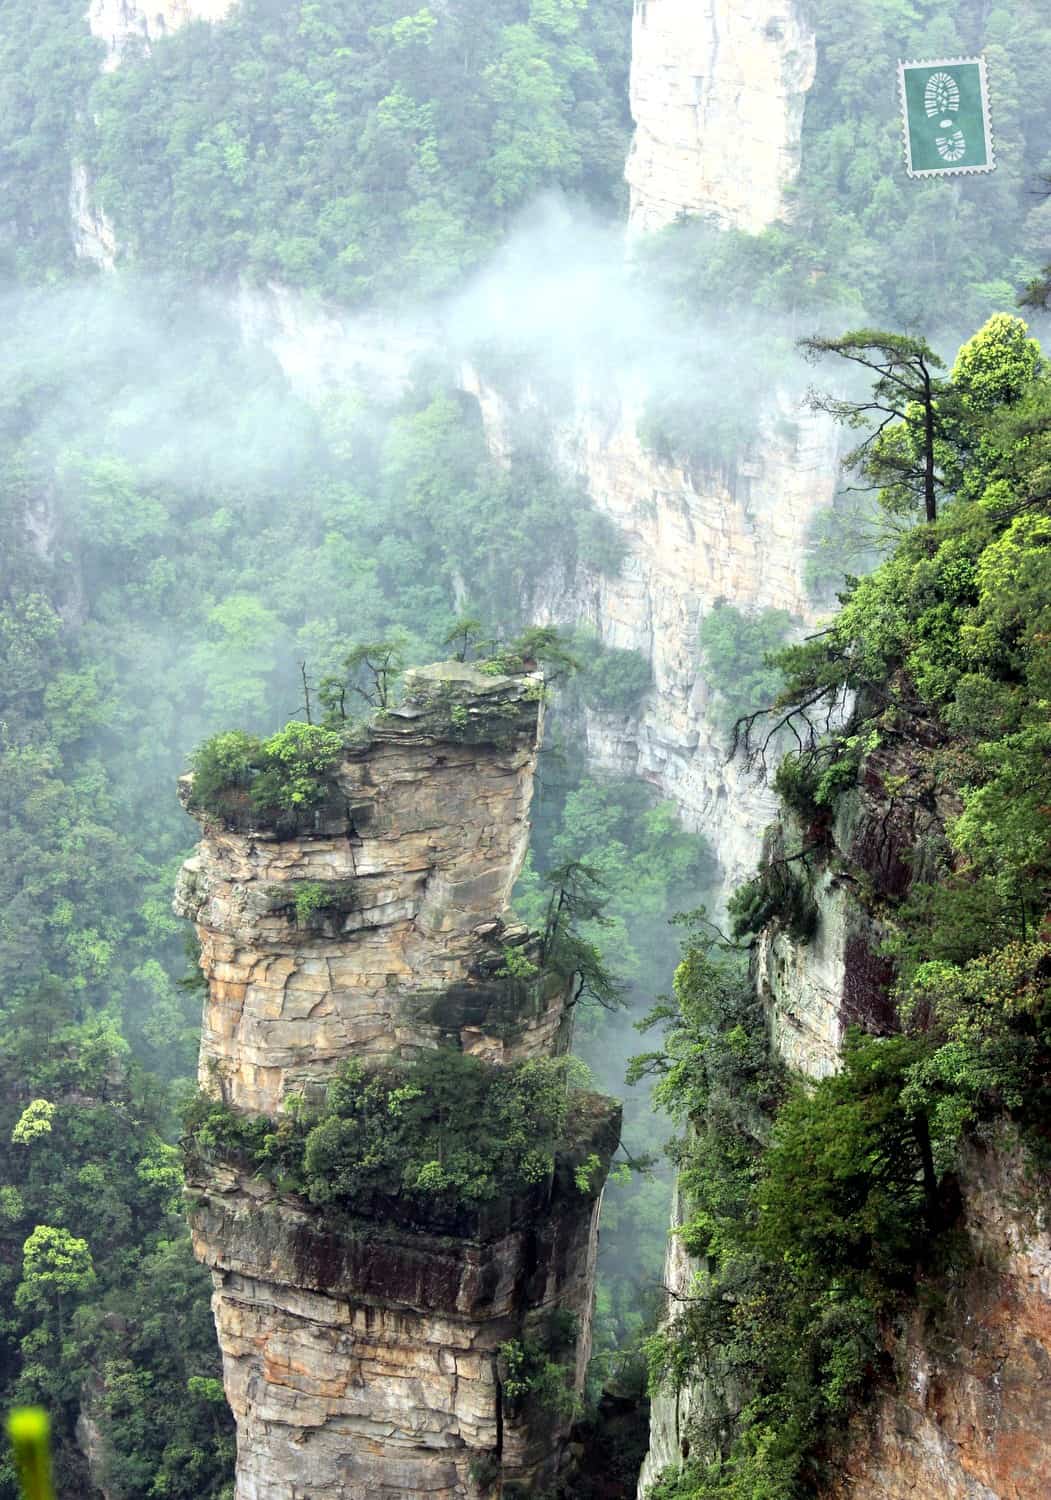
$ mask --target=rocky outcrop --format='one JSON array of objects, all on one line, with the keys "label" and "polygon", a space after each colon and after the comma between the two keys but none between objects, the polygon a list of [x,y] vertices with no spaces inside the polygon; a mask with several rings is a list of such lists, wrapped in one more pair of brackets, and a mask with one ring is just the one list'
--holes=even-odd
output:
[{"label": "rocky outcrop", "polygon": [[[288,1093],[322,1085],[348,1056],[410,1055],[421,1047],[452,1045],[494,1061],[513,1061],[564,1049],[563,995],[547,983],[499,979],[506,945],[526,942],[527,932],[511,923],[507,904],[525,854],[542,703],[540,677],[488,677],[469,666],[451,663],[410,674],[406,703],[380,716],[345,754],[328,804],[300,832],[206,822],[202,842],[180,875],[176,909],[196,922],[209,984],[200,1054],[201,1082],[218,1076],[229,1101],[240,1109],[275,1114]],[[316,905],[308,916],[297,910],[296,895],[310,885]]]},{"label": "rocky outcrop", "polygon": [[338,389],[354,386],[368,390],[371,399],[398,399],[408,386],[414,359],[433,351],[439,335],[426,322],[399,321],[389,314],[367,313],[352,315],[272,279],[260,284],[241,280],[231,303],[223,296],[223,315],[232,313],[246,341],[265,348],[277,361],[291,388],[306,401],[320,403]]},{"label": "rocky outcrop", "polygon": [[[501,1064],[560,1052],[568,1044],[565,983],[507,958],[535,953],[530,935],[510,920],[507,902],[523,860],[544,704],[538,675],[494,676],[458,662],[408,674],[405,699],[349,738],[320,806],[269,824],[235,799],[221,819],[203,815],[203,840],[181,875],[176,908],[196,921],[209,988],[201,1049],[201,1084],[239,1112],[277,1115],[291,1094],[315,1100],[347,1058],[407,1057],[444,1045]],[[503,1344],[544,1341],[555,1319],[569,1344],[560,1360],[579,1391],[588,1359],[601,1182],[619,1135],[619,1107],[587,1095],[551,1178],[515,1198],[459,1206],[391,1196],[322,1211],[262,1180],[236,1159],[189,1149],[187,1174],[195,1252],[214,1273],[216,1315],[227,1392],[238,1426],[237,1500],[340,1500],[417,1495],[439,1500],[538,1492],[553,1480],[563,1461],[568,1418],[506,1395]],[[574,1169],[590,1161],[585,1185]]]},{"label": "rocky outcrop", "polygon": [[[417,1221],[408,1229],[373,1222],[333,1223],[260,1189],[258,1181],[232,1174],[199,1184],[190,1173],[194,1249],[215,1276],[214,1308],[227,1394],[238,1425],[238,1500],[357,1500],[362,1497],[426,1496],[438,1500],[509,1494],[516,1483],[531,1494],[543,1490],[559,1471],[566,1422],[549,1412],[517,1410],[503,1398],[500,1343],[539,1334],[552,1314],[577,1320],[574,1380],[580,1390],[590,1350],[590,1316],[597,1246],[598,1197],[580,1194],[568,1172],[533,1200],[506,1207],[504,1223],[461,1223],[455,1236]],[[607,1155],[612,1148],[608,1115],[592,1143]]]},{"label": "rocky outcrop", "polygon": [[114,229],[104,212],[93,202],[90,177],[87,169],[82,163],[74,163],[70,191],[70,214],[74,251],[78,259],[93,263],[106,272],[114,269],[118,247]]},{"label": "rocky outcrop", "polygon": [[87,15],[92,34],[104,42],[107,50],[104,68],[108,72],[119,66],[124,52],[132,43],[146,46],[177,30],[188,22],[197,20],[215,22],[223,19],[236,6],[237,0],[91,0]]},{"label": "rocky outcrop", "polygon": [[660,229],[683,214],[708,216],[722,227],[758,233],[785,213],[787,192],[799,172],[803,109],[816,69],[815,35],[793,0],[635,0],[630,99],[637,130],[625,172],[631,191],[630,226],[639,232]]}]

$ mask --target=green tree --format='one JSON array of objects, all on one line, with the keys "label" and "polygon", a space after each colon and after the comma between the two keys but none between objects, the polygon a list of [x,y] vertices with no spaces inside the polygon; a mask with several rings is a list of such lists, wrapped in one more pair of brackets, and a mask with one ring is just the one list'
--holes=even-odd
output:
[{"label": "green tree", "polygon": [[832,353],[875,375],[870,396],[862,402],[812,393],[809,401],[813,409],[828,412],[853,429],[877,423],[874,430],[846,457],[845,466],[858,470],[880,493],[881,502],[894,512],[910,509],[917,501],[922,502],[926,522],[933,523],[937,516],[937,495],[941,480],[937,462],[936,441],[944,425],[938,402],[949,387],[936,373],[945,365],[924,340],[865,328],[833,338],[814,336],[801,340],[799,345],[811,361]]},{"label": "green tree", "polygon": [[87,1241],[73,1235],[66,1229],[39,1224],[27,1238],[23,1247],[22,1280],[15,1293],[15,1305],[21,1309],[55,1310],[60,1331],[63,1324],[63,1304],[90,1289],[95,1279],[94,1265]]}]

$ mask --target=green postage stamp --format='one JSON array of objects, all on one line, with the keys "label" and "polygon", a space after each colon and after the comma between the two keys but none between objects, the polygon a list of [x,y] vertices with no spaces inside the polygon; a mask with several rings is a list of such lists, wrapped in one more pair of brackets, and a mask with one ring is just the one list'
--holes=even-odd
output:
[{"label": "green postage stamp", "polygon": [[981,57],[898,63],[903,114],[907,171],[910,177],[985,172],[995,170],[991,131],[985,59]]}]

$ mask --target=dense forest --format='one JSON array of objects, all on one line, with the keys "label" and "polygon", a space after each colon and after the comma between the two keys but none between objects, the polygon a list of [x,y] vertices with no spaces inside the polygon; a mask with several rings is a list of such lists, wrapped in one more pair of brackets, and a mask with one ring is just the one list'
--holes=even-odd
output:
[{"label": "dense forest", "polygon": [[[0,881],[0,1380],[6,1405],[40,1401],[54,1413],[59,1493],[88,1494],[87,1452],[113,1498],[231,1496],[233,1442],[207,1299],[180,1209],[179,1132],[193,1093],[201,998],[195,952],[169,906],[175,871],[196,836],[173,791],[195,747],[222,729],[268,734],[303,712],[301,665],[318,682],[360,641],[394,639],[406,662],[437,660],[465,612],[498,644],[516,637],[568,580],[617,575],[625,539],[556,460],[552,416],[568,401],[564,346],[486,325],[471,299],[479,270],[551,212],[564,227],[542,242],[570,285],[602,259],[605,294],[585,355],[617,381],[647,372],[640,436],[655,454],[701,473],[750,450],[769,385],[805,386],[795,338],[867,322],[926,338],[945,355],[937,522],[923,525],[884,471],[815,521],[808,565],[816,609],[846,590],[825,637],[778,651],[800,628],[784,610],[749,615],[723,599],[703,615],[695,652],[713,692],[712,731],[728,743],[741,714],[851,697],[849,721],[786,762],[776,784],[801,831],[826,828],[867,755],[929,723],[923,770],[958,807],[930,876],[891,913],[902,1013],[936,1017],[885,1046],[858,1039],[841,1076],[804,1095],[772,1059],[741,965],[760,919],[805,920],[818,851],[789,882],[765,873],[730,902],[730,953],[696,927],[677,971],[674,913],[727,904],[711,850],[649,786],[586,765],[585,717],[631,718],[653,690],[648,661],[605,646],[570,611],[560,624],[578,670],[558,687],[517,906],[538,922],[549,869],[582,860],[601,877],[603,913],[585,931],[626,991],[624,1011],[592,1010],[576,1039],[600,1086],[620,1094],[636,1021],[673,982],[666,1046],[636,1066],[624,1142],[642,1158],[671,1130],[649,1110],[645,1073],[659,1070],[658,1102],[691,1132],[675,1151],[692,1203],[685,1241],[711,1265],[710,1290],[681,1324],[647,1344],[654,1381],[686,1382],[715,1358],[750,1395],[744,1418],[658,1495],[787,1500],[873,1373],[877,1321],[902,1306],[917,1261],[935,1266],[945,1247],[915,1186],[913,1122],[924,1120],[940,1185],[959,1133],[1005,1110],[1033,1137],[1044,1121],[1047,849],[1047,380],[1037,347],[989,315],[1010,311],[1047,259],[1051,25],[1038,0],[1007,7],[807,0],[819,45],[790,217],[757,237],[682,221],[621,257],[631,16],[629,0],[457,0],[440,6],[243,0],[221,25],[192,24],[106,71],[78,0],[6,0],[0,47],[0,298],[5,314],[0,377],[0,787],[7,853]],[[393,329],[454,325],[456,338],[422,336],[397,391],[370,373],[309,401],[236,323],[235,291],[271,282]],[[908,183],[889,59],[978,52],[989,62],[999,167],[987,177]],[[592,1383],[640,1380],[640,1350],[659,1313],[670,1166],[608,1189]],[[543,393],[519,411],[505,457],[492,453],[477,402],[462,390],[457,357],[466,349],[496,384]],[[72,164],[83,164],[120,248],[111,274],[76,258],[69,219]],[[877,1192],[850,1153],[872,1127],[890,1166]],[[772,1344],[761,1311],[771,1297],[789,1310]],[[727,1329],[728,1286],[744,1314]],[[18,1493],[5,1459],[0,1498]],[[505,262],[512,297],[523,258]]]}]

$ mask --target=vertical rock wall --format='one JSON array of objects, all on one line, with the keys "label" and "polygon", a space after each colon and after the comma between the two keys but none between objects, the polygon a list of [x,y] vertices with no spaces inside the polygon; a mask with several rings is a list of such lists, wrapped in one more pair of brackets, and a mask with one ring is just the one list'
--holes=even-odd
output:
[{"label": "vertical rock wall", "polygon": [[[509,975],[506,949],[530,953],[531,936],[509,919],[507,901],[523,860],[542,714],[540,678],[491,676],[459,663],[410,673],[404,702],[349,741],[323,806],[274,826],[233,801],[223,821],[204,817],[203,840],[181,875],[176,909],[196,920],[209,987],[201,1052],[201,1083],[240,1112],[277,1114],[290,1093],[317,1098],[342,1060],[412,1055],[443,1044],[500,1064],[560,1052],[567,1043],[564,983]],[[195,1252],[211,1270],[226,1389],[238,1426],[237,1500],[363,1500],[367,1496],[454,1500],[544,1489],[561,1467],[567,1419],[504,1399],[500,1345],[542,1334],[554,1313],[570,1325],[571,1379],[580,1390],[588,1361],[601,1179],[619,1135],[619,1109],[593,1097],[552,1178],[519,1197],[475,1206],[411,1205],[397,1195],[324,1212],[254,1176],[234,1159],[191,1151],[187,1176]],[[594,1152],[604,1167],[586,1192],[575,1179],[574,1167]]]},{"label": "vertical rock wall", "polygon": [[785,213],[787,191],[798,173],[803,108],[816,68],[815,35],[801,14],[797,0],[635,0],[630,102],[637,130],[625,173],[631,190],[630,225],[636,232],[660,229],[684,213],[710,216],[723,227],[757,233]]},{"label": "vertical rock wall", "polygon": [[[599,512],[609,517],[627,546],[622,566],[614,576],[579,570],[568,578],[556,569],[534,605],[539,617],[592,626],[605,645],[638,651],[652,666],[654,686],[638,718],[591,715],[586,726],[592,764],[648,780],[677,804],[686,825],[705,834],[720,860],[727,885],[739,882],[754,869],[764,827],[775,813],[774,797],[737,763],[727,763],[725,734],[712,723],[710,691],[700,659],[697,626],[718,599],[744,610],[786,609],[802,623],[813,619],[814,606],[804,583],[807,531],[817,510],[831,503],[838,481],[838,433],[828,418],[804,411],[789,395],[775,392],[760,418],[753,447],[725,469],[692,472],[657,458],[638,438],[637,405],[628,397],[608,399],[582,385],[568,414],[554,425],[554,458],[567,478],[583,484]],[[511,449],[516,410],[468,367],[461,382],[479,401],[491,451],[506,459]]]}]

